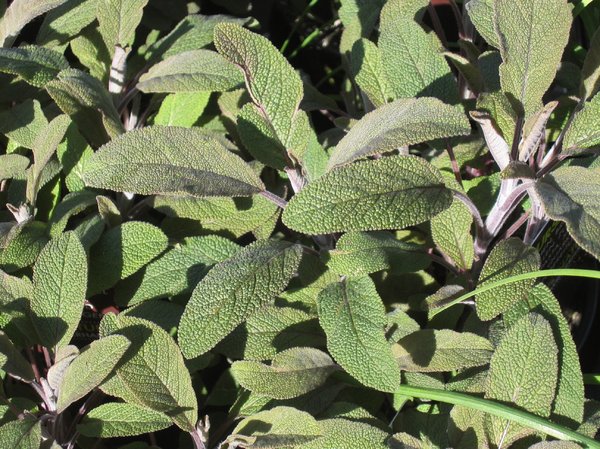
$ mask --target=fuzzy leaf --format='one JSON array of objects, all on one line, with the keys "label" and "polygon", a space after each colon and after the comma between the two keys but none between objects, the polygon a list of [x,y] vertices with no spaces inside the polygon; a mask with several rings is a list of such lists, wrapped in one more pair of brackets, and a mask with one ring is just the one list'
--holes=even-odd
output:
[{"label": "fuzzy leaf", "polygon": [[153,119],[153,124],[158,125],[192,127],[201,116],[207,105],[210,98],[210,93],[204,92],[197,92],[189,93],[179,93],[168,95],[162,102],[158,112]]},{"label": "fuzzy leaf", "polygon": [[47,244],[41,252],[34,267],[33,282],[33,297],[31,303],[32,319],[43,344],[49,348],[68,344],[75,331],[80,320],[86,297],[88,270],[87,256],[81,244],[73,232],[67,232]]},{"label": "fuzzy leaf", "polygon": [[59,6],[68,0],[38,0],[34,1],[28,0],[14,0],[6,10],[0,20],[0,47],[10,47],[24,26],[37,17]]},{"label": "fuzzy leaf", "polygon": [[432,237],[438,248],[453,260],[459,268],[466,270],[470,269],[474,256],[474,251],[473,238],[471,234],[471,229],[473,221],[473,216],[465,204],[455,198],[451,206],[431,220],[431,227]]},{"label": "fuzzy leaf", "polygon": [[243,83],[243,76],[237,68],[221,55],[213,51],[201,49],[181,53],[170,57],[153,66],[140,77],[137,88],[143,92],[217,92],[229,90]]},{"label": "fuzzy leaf", "polygon": [[582,110],[577,112],[570,127],[565,134],[563,145],[563,152],[570,155],[579,153],[583,150],[591,148],[596,148],[600,146],[600,132],[597,125],[597,118],[600,113],[600,96],[596,95],[591,101],[586,102]]},{"label": "fuzzy leaf", "polygon": [[62,69],[69,69],[69,64],[63,55],[53,50],[44,47],[28,46],[16,48],[0,48],[0,72],[16,75],[35,87],[44,87],[46,83],[54,79]]},{"label": "fuzzy leaf", "polygon": [[392,347],[392,351],[401,369],[405,371],[416,372],[444,372],[484,365],[488,363],[493,351],[493,346],[487,339],[471,333],[465,332],[461,333],[446,329],[438,330],[424,329],[412,333],[404,337]]},{"label": "fuzzy leaf", "polygon": [[324,436],[313,441],[296,447],[298,449],[388,449],[386,441],[389,437],[388,433],[378,428],[363,422],[344,419],[327,419],[318,422],[323,430]]},{"label": "fuzzy leaf", "polygon": [[97,17],[99,24],[99,30],[102,35],[105,42],[112,54],[114,46],[119,46],[123,48],[129,47],[133,43],[135,35],[135,31],[142,19],[143,11],[149,0],[98,0],[97,11]]},{"label": "fuzzy leaf", "polygon": [[364,161],[342,167],[326,174],[307,186],[291,199],[283,214],[283,222],[291,229],[308,234],[318,234],[345,231],[358,231],[398,229],[422,223],[449,207],[452,201],[451,192],[445,187],[441,173],[422,158],[410,156],[395,156],[374,160]]},{"label": "fuzzy leaf", "polygon": [[156,194],[208,196],[244,196],[259,192],[264,189],[263,183],[243,160],[229,151],[220,140],[197,128],[168,127],[154,126],[129,132],[103,146],[87,163],[84,176],[87,185],[114,190],[145,194]]},{"label": "fuzzy leaf", "polygon": [[[534,0],[516,3],[512,0],[494,0],[494,19],[496,34],[500,36],[499,47],[503,62],[500,68],[500,78],[503,91],[523,108],[526,117],[540,109],[542,97],[550,86],[557,72],[563,52],[568,40],[572,19],[571,10],[566,0]],[[555,26],[547,27],[550,20]]]},{"label": "fuzzy leaf", "polygon": [[16,154],[7,154],[5,155],[0,155],[0,180],[11,179],[15,177],[23,177],[25,174],[25,170],[29,167],[30,161],[27,157]]},{"label": "fuzzy leaf", "polygon": [[125,223],[106,232],[92,248],[90,254],[90,279],[88,292],[97,293],[113,286],[117,281],[129,277],[160,254],[167,249],[168,240],[165,234],[158,228],[148,223],[132,221]]},{"label": "fuzzy leaf", "polygon": [[30,364],[21,354],[3,331],[0,331],[0,369],[9,374],[27,382],[34,380],[34,374]]},{"label": "fuzzy leaf", "polygon": [[494,0],[471,0],[465,5],[470,19],[473,23],[481,36],[492,46],[498,48],[500,47],[500,40],[495,29],[494,22]]},{"label": "fuzzy leaf", "polygon": [[352,49],[351,60],[354,77],[356,82],[369,99],[374,106],[378,107],[386,103],[393,95],[383,72],[381,52],[375,44],[367,39],[361,39],[356,41]]},{"label": "fuzzy leaf", "polygon": [[34,142],[44,128],[48,123],[40,104],[37,100],[27,100],[19,104],[0,113],[0,132],[4,134],[9,138],[19,145],[32,150]]},{"label": "fuzzy leaf", "polygon": [[[482,270],[478,286],[483,286],[488,283],[512,276],[538,270],[540,266],[540,257],[537,251],[516,238],[510,238],[499,243],[491,250]],[[478,316],[483,320],[490,320],[509,309],[514,304],[523,299],[534,284],[535,280],[523,280],[476,295],[476,307]]]},{"label": "fuzzy leaf", "polygon": [[179,349],[169,334],[158,326],[148,321],[134,317],[108,315],[110,321],[101,326],[101,336],[115,333],[125,336],[131,341],[132,345],[125,355],[124,359],[115,372],[100,388],[107,394],[121,398],[130,403],[147,407],[166,414],[182,429],[189,432],[193,430],[197,421],[197,401],[189,373]]},{"label": "fuzzy leaf", "polygon": [[552,219],[565,222],[569,233],[581,247],[600,260],[600,203],[599,199],[600,189],[600,168],[562,167],[541,179],[535,185],[535,190],[542,202],[546,214]]},{"label": "fuzzy leaf", "polygon": [[67,0],[65,3],[49,12],[45,17],[39,29],[36,40],[37,44],[52,47],[65,43],[78,33],[89,24],[93,22],[97,15],[99,0]]},{"label": "fuzzy leaf", "polygon": [[57,406],[57,413],[61,413],[71,404],[86,395],[99,385],[111,374],[131,344],[127,338],[119,335],[112,335],[100,339],[93,342],[76,357],[66,369],[58,390]]},{"label": "fuzzy leaf", "polygon": [[172,425],[172,421],[166,414],[145,407],[134,404],[112,402],[103,404],[87,413],[82,422],[77,426],[77,430],[84,436],[98,438],[110,438],[141,435],[162,430]]},{"label": "fuzzy leaf", "polygon": [[282,241],[264,240],[255,242],[238,252],[231,258],[216,265],[196,287],[181,319],[178,337],[181,348],[187,358],[195,357],[208,351],[231,332],[252,313],[271,300],[285,288],[299,266],[302,252],[301,247]]},{"label": "fuzzy leaf", "polygon": [[383,153],[403,146],[416,144],[435,139],[469,134],[471,130],[469,123],[462,110],[445,104],[435,98],[411,98],[397,100],[381,107],[367,114],[357,122],[337,145],[331,155],[328,167],[330,169],[376,153]]},{"label": "fuzzy leaf", "polygon": [[253,361],[237,361],[232,364],[232,374],[242,387],[261,395],[276,399],[290,399],[307,393],[323,385],[329,375],[336,370],[336,366],[331,358],[325,353],[313,348],[301,348],[297,347],[278,353],[273,359],[271,365],[266,365],[262,363]]},{"label": "fuzzy leaf", "polygon": [[384,328],[386,322],[384,306],[372,280],[367,277],[347,279],[339,283],[334,283],[325,288],[319,295],[317,300],[319,321],[327,337],[327,348],[337,363],[353,377],[366,386],[377,390],[391,392],[395,391],[400,383],[400,372],[385,337]]},{"label": "fuzzy leaf", "polygon": [[33,417],[26,417],[22,420],[18,420],[12,421],[0,426],[0,447],[14,449],[39,449],[42,439],[41,422]]},{"label": "fuzzy leaf", "polygon": [[581,85],[582,97],[586,99],[593,98],[600,88],[600,28],[594,34],[588,48],[581,75]]}]

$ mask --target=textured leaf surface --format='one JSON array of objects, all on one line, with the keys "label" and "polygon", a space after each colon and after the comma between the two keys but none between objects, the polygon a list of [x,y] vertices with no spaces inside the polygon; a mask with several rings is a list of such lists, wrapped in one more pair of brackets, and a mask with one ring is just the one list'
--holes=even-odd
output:
[{"label": "textured leaf surface", "polygon": [[525,301],[519,302],[504,314],[504,322],[510,326],[516,322],[519,318],[527,314],[530,310],[534,310],[544,316],[550,323],[555,335],[559,351],[558,355],[559,373],[556,395],[552,409],[553,416],[558,416],[572,420],[569,424],[579,423],[583,420],[584,404],[584,387],[578,353],[567,322],[563,315],[558,301],[550,289],[543,284],[537,284],[529,293]]},{"label": "textured leaf surface", "polygon": [[68,232],[49,242],[41,252],[34,267],[33,284],[33,297],[31,303],[32,316],[33,322],[41,339],[45,346],[50,348],[68,343],[75,332],[80,319],[86,297],[86,292],[88,272],[87,256],[81,244],[73,232]]},{"label": "textured leaf surface", "polygon": [[386,103],[393,95],[387,81],[383,70],[381,58],[381,52],[375,44],[367,39],[360,39],[353,45],[351,57],[352,69],[356,82],[369,99],[374,106],[378,107]]},{"label": "textured leaf surface", "polygon": [[32,46],[24,46],[26,47],[0,49],[0,72],[16,75],[36,87],[42,87],[57,76],[60,71],[69,67],[68,62],[62,54],[48,48]]},{"label": "textured leaf surface", "polygon": [[[535,414],[547,417],[550,413],[555,394],[558,367],[557,356],[557,349],[551,326],[540,314],[530,313],[520,319],[512,326],[501,340],[491,360],[486,393],[486,397],[511,403]],[[517,426],[509,421],[498,418],[491,418],[494,443],[498,444],[498,438],[504,438],[505,432],[515,433]]]},{"label": "textured leaf surface", "polygon": [[[494,18],[496,33],[500,36],[499,43],[503,62],[500,68],[500,78],[503,91],[521,104],[527,117],[540,109],[542,97],[552,83],[560,63],[563,51],[567,43],[572,20],[571,10],[566,0],[533,0],[516,3],[512,0],[494,0]],[[548,27],[549,20],[557,26]]]},{"label": "textured leaf surface", "polygon": [[600,113],[600,96],[596,95],[591,101],[586,102],[582,110],[576,114],[571,125],[565,135],[563,144],[564,152],[568,154],[575,154],[584,149],[600,147],[600,131],[597,124],[597,118]]},{"label": "textured leaf surface", "polygon": [[[131,279],[130,285],[136,289],[130,299],[129,297],[128,306],[147,300],[178,295],[184,293],[190,292],[214,264],[221,262],[233,256],[240,248],[237,244],[219,236],[187,237],[182,243],[177,245],[158,259],[150,263],[144,271],[140,280],[135,277]],[[130,291],[126,286],[125,291]]]},{"label": "textured leaf surface", "polygon": [[11,179],[14,177],[24,177],[25,171],[29,165],[30,161],[27,157],[16,154],[7,154],[5,155],[0,155],[0,180]]},{"label": "textured leaf surface", "polygon": [[552,219],[565,222],[569,233],[581,247],[596,257],[600,259],[600,168],[563,167],[546,176],[535,184],[535,191],[542,201],[545,212]]},{"label": "textured leaf surface", "polygon": [[589,46],[581,73],[581,84],[582,96],[587,99],[594,97],[600,87],[600,30],[597,30],[594,34],[590,43]]},{"label": "textured leaf surface", "polygon": [[101,405],[87,413],[81,424],[77,426],[78,431],[84,436],[100,438],[109,438],[140,435],[161,430],[166,428],[172,425],[172,420],[165,414],[145,407],[134,404],[113,402]]},{"label": "textured leaf surface", "polygon": [[97,18],[99,23],[99,29],[109,50],[113,52],[113,47],[117,45],[123,48],[130,46],[133,42],[135,35],[135,31],[142,18],[144,8],[149,0],[98,0]]},{"label": "textured leaf surface", "polygon": [[290,399],[307,393],[323,385],[328,376],[336,370],[336,366],[332,359],[325,353],[316,349],[308,347],[304,348],[292,348],[277,354],[269,365],[253,361],[237,361],[232,364],[232,374],[241,386],[255,393],[277,399]]},{"label": "textured leaf surface", "polygon": [[39,449],[42,436],[40,420],[28,417],[22,420],[12,421],[0,426],[0,447],[15,449]]},{"label": "textured leaf surface", "polygon": [[19,145],[33,150],[33,144],[43,128],[49,123],[42,110],[40,103],[36,100],[25,100],[25,101],[11,108],[0,113],[0,131]]},{"label": "textured leaf surface", "polygon": [[390,434],[378,428],[362,422],[343,419],[326,419],[318,422],[323,430],[324,436],[313,441],[297,447],[297,449],[387,449],[386,441]]},{"label": "textured leaf surface", "polygon": [[49,12],[45,17],[40,27],[36,40],[37,44],[51,47],[59,45],[64,43],[77,34],[85,27],[95,20],[100,0],[67,0],[65,3]]},{"label": "textured leaf surface", "polygon": [[163,101],[158,111],[153,120],[153,124],[168,126],[175,126],[192,127],[202,114],[209,101],[210,94],[206,92],[199,92],[189,93],[179,93],[168,95]]},{"label": "textured leaf surface", "polygon": [[494,22],[494,11],[493,6],[494,0],[472,0],[466,4],[466,9],[471,20],[479,33],[491,46],[498,48],[500,47],[500,40],[495,29]]},{"label": "textured leaf surface", "polygon": [[106,330],[101,328],[101,336],[108,332],[122,335],[128,338],[132,344],[114,375],[101,385],[101,389],[107,394],[121,398],[130,403],[147,407],[166,414],[181,428],[186,431],[192,431],[197,421],[197,401],[189,373],[179,349],[170,335],[160,327],[148,321],[134,317],[124,316],[113,317],[109,316],[111,323],[105,323]]},{"label": "textured leaf surface", "polygon": [[231,63],[221,55],[213,51],[200,49],[189,51],[172,56],[151,67],[148,71],[141,76],[136,88],[144,92],[214,92],[230,90],[243,82],[243,77],[240,71]]},{"label": "textured leaf surface", "polygon": [[113,371],[131,344],[127,338],[119,335],[112,335],[100,339],[93,342],[77,356],[67,368],[58,390],[57,407],[57,412],[61,413],[71,404],[86,395],[103,382]]},{"label": "textured leaf surface", "polygon": [[14,0],[4,13],[0,22],[0,47],[10,47],[23,27],[37,17],[59,6],[68,0],[38,0],[34,1],[28,0]]},{"label": "textured leaf surface", "polygon": [[372,280],[367,277],[345,279],[343,282],[331,284],[320,293],[317,300],[319,321],[327,337],[327,348],[337,363],[352,376],[365,385],[378,390],[391,392],[395,391],[400,383],[400,372],[384,334],[384,327],[386,323],[384,306]]},{"label": "textured leaf surface", "polygon": [[394,156],[376,160],[364,161],[342,167],[326,174],[306,187],[292,198],[283,214],[283,221],[289,228],[308,234],[318,234],[342,231],[359,231],[393,229],[398,229],[424,222],[449,207],[452,201],[452,194],[444,185],[442,176],[435,168],[422,158],[409,156]]},{"label": "textured leaf surface", "polygon": [[88,185],[113,190],[145,194],[157,194],[209,196],[242,196],[260,192],[264,187],[261,180],[242,159],[230,152],[219,140],[196,128],[168,127],[155,126],[129,132],[102,147],[87,163],[84,178]]},{"label": "textured leaf surface", "polygon": [[425,372],[443,372],[484,365],[488,363],[493,351],[493,346],[487,339],[471,333],[465,332],[461,333],[446,329],[439,330],[423,329],[412,333],[404,337],[392,347],[392,351],[401,369],[406,371]]},{"label": "textured leaf surface", "polygon": [[8,337],[4,332],[0,331],[0,369],[5,372],[11,375],[28,382],[34,380],[34,374],[30,364],[15,347]]},{"label": "textured leaf surface", "polygon": [[302,251],[300,246],[281,241],[265,240],[253,243],[235,254],[232,258],[216,265],[196,287],[181,319],[178,336],[181,349],[188,359],[207,352],[232,331],[252,313],[271,300],[285,288],[299,266]]},{"label": "textured leaf surface", "polygon": [[432,237],[438,248],[453,260],[459,268],[466,270],[470,269],[474,256],[473,238],[471,234],[471,229],[473,221],[473,216],[465,204],[455,198],[451,206],[431,220],[431,227]]},{"label": "textured leaf surface", "polygon": [[331,168],[351,162],[356,159],[364,157],[377,153],[383,153],[404,146],[445,137],[449,137],[469,134],[471,130],[469,123],[462,110],[445,104],[435,98],[399,99],[383,106],[367,114],[356,123],[338,144],[331,155],[328,166]]},{"label": "textured leaf surface", "polygon": [[[482,270],[478,286],[482,287],[488,283],[515,275],[538,270],[540,266],[540,257],[537,251],[516,238],[510,238],[499,243],[491,250]],[[525,280],[496,288],[480,294],[476,298],[477,313],[481,320],[490,320],[509,309],[514,304],[523,299],[534,284],[535,280]]]}]

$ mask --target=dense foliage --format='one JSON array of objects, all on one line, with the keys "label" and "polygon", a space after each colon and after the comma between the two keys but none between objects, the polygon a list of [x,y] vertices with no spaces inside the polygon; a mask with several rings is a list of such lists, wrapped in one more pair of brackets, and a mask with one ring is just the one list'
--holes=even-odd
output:
[{"label": "dense foliage", "polygon": [[[312,449],[459,448],[599,448],[600,403],[586,398],[578,348],[572,336],[576,321],[566,318],[549,280],[561,276],[600,279],[600,271],[573,266],[573,254],[600,259],[600,55],[600,9],[590,1],[544,0],[289,0],[0,0],[0,448],[33,449],[255,448]],[[546,254],[551,234],[562,231],[563,249],[558,262]]]}]

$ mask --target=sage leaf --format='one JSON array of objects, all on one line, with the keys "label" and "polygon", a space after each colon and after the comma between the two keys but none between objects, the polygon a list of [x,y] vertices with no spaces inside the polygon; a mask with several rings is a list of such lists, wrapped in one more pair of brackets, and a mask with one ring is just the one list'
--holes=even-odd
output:
[{"label": "sage leaf", "polygon": [[410,156],[394,156],[375,160],[363,161],[339,168],[324,175],[303,189],[291,199],[282,216],[283,222],[291,229],[310,234],[319,234],[344,231],[360,231],[398,229],[425,222],[450,206],[452,201],[452,193],[445,187],[441,173],[422,158]]},{"label": "sage leaf", "polygon": [[149,195],[159,193],[173,195],[218,196],[242,196],[260,192],[265,187],[259,178],[243,160],[229,151],[220,140],[197,128],[167,127],[154,126],[128,132],[105,145],[90,158],[85,167],[84,180],[90,186]]},{"label": "sage leaf", "polygon": [[589,45],[588,51],[585,58],[581,75],[581,94],[582,98],[587,99],[593,98],[600,88],[600,30],[596,30]]},{"label": "sage leaf", "polygon": [[123,48],[129,47],[133,42],[135,35],[135,31],[142,19],[143,11],[149,0],[97,0],[97,19],[99,23],[99,30],[111,54],[116,46]]},{"label": "sage leaf", "polygon": [[320,293],[317,300],[319,321],[327,337],[327,347],[336,362],[353,377],[366,386],[377,390],[391,392],[395,391],[400,383],[400,372],[384,334],[384,327],[386,323],[385,309],[372,280],[367,277],[345,279],[341,282],[331,284]]},{"label": "sage leaf", "polygon": [[197,420],[197,401],[189,373],[179,349],[170,335],[154,323],[136,317],[109,315],[106,324],[103,320],[100,331],[102,337],[112,333],[122,335],[131,341],[131,346],[125,355],[123,360],[112,376],[99,387],[107,394],[121,398],[127,402],[146,407],[166,414],[182,429],[189,432],[194,430]]},{"label": "sage leaf", "polygon": [[[520,240],[516,238],[511,238],[500,242],[492,249],[482,269],[478,285],[480,287],[488,283],[512,276],[538,270],[540,266],[540,255],[533,247],[526,245]],[[534,284],[535,280],[524,280],[505,286],[501,286],[487,292],[483,292],[476,297],[476,308],[479,318],[483,320],[490,320],[509,309],[514,304],[523,299]]]},{"label": "sage leaf", "polygon": [[137,88],[143,92],[218,92],[232,89],[244,82],[240,70],[217,52],[201,49],[184,52],[170,57],[153,66],[140,77]]},{"label": "sage leaf", "polygon": [[93,342],[78,355],[73,360],[66,369],[58,389],[57,406],[57,413],[61,413],[71,404],[86,395],[103,382],[114,370],[131,344],[127,338],[119,335],[112,335],[100,339]]},{"label": "sage leaf", "polygon": [[467,135],[471,130],[468,120],[462,111],[455,107],[447,105],[435,98],[412,98],[398,100],[382,106],[367,114],[356,123],[338,144],[331,154],[328,166],[330,169],[376,153],[383,153],[404,146],[416,144],[440,138]]},{"label": "sage leaf", "polygon": [[575,167],[562,167],[547,175],[537,182],[534,187],[543,205],[545,213],[551,218],[566,223],[567,229],[575,241],[584,249],[596,257],[600,259],[600,209],[598,200],[600,176],[600,168],[587,168]]},{"label": "sage leaf", "polygon": [[0,330],[0,369],[12,376],[27,382],[34,380],[34,374],[30,363],[24,358],[4,332]]},{"label": "sage leaf", "polygon": [[24,0],[14,0],[6,10],[3,15],[0,22],[0,47],[10,47],[24,26],[37,17],[59,6],[68,0],[40,0],[36,1]]},{"label": "sage leaf", "polygon": [[27,157],[16,154],[7,154],[5,155],[0,155],[0,180],[12,179],[12,178],[24,176],[25,172],[29,165],[30,161]]},{"label": "sage leaf", "polygon": [[63,380],[66,370],[71,363],[80,353],[79,349],[73,345],[68,345],[58,349],[55,356],[54,363],[48,370],[47,373],[46,378],[51,388],[56,392],[59,388]]},{"label": "sage leaf", "polygon": [[235,361],[231,367],[233,375],[241,386],[255,393],[275,399],[290,399],[307,393],[323,385],[329,375],[336,370],[336,366],[332,359],[325,353],[316,349],[307,347],[299,348],[289,349],[279,353],[273,358],[271,365],[266,365],[262,363],[253,361]]},{"label": "sage leaf", "polygon": [[153,124],[157,125],[172,126],[192,127],[201,116],[205,109],[210,98],[210,93],[206,92],[195,92],[187,93],[177,93],[169,95],[164,99],[157,113],[153,119]]},{"label": "sage leaf", "polygon": [[67,0],[66,2],[50,11],[44,18],[37,35],[36,42],[39,45],[43,45],[49,47],[54,47],[65,43],[80,32],[84,28],[88,25],[93,22],[97,15],[99,0]]},{"label": "sage leaf", "polygon": [[39,449],[42,439],[41,422],[33,417],[25,417],[24,419],[12,421],[0,426],[0,446],[5,448],[18,449]]},{"label": "sage leaf", "polygon": [[180,346],[186,358],[192,358],[207,352],[232,331],[252,313],[270,301],[285,288],[299,266],[302,252],[301,247],[284,241],[264,240],[255,242],[236,253],[233,257],[214,266],[194,290],[181,319],[178,336]]},{"label": "sage leaf", "polygon": [[73,232],[68,232],[49,242],[41,252],[34,266],[33,281],[33,296],[31,302],[32,320],[39,336],[46,347],[54,348],[68,344],[74,334],[81,317],[86,297],[88,270],[87,256],[81,244]]},{"label": "sage leaf", "polygon": [[55,78],[61,70],[68,69],[69,65],[65,57],[61,54],[48,48],[32,46],[26,46],[17,48],[0,48],[0,72],[19,76],[19,77],[35,87],[44,87],[47,83]]},{"label": "sage leaf", "polygon": [[95,438],[108,438],[132,436],[140,435],[165,429],[172,425],[172,420],[165,414],[139,405],[124,403],[110,402],[112,403],[103,404],[88,412],[77,429],[82,435]]},{"label": "sage leaf", "polygon": [[563,153],[570,155],[579,153],[586,149],[595,148],[600,147],[600,132],[597,126],[597,118],[600,111],[600,96],[596,96],[590,101],[585,103],[583,109],[576,114],[570,126],[565,134],[563,145]]},{"label": "sage leaf", "polygon": [[466,332],[457,332],[447,329],[438,330],[424,329],[409,334],[398,341],[392,348],[392,352],[402,370],[412,372],[444,372],[484,365],[488,363],[493,352],[493,346],[488,340],[478,335]]},{"label": "sage leaf", "polygon": [[352,49],[351,60],[354,77],[356,82],[374,106],[378,107],[388,102],[388,99],[393,98],[393,93],[388,84],[385,73],[383,72],[381,51],[375,44],[367,39],[361,39],[356,41]]},{"label": "sage leaf", "polygon": [[465,6],[470,19],[475,26],[480,35],[485,39],[487,43],[496,48],[500,48],[500,39],[497,34],[494,22],[494,0],[470,0]]},{"label": "sage leaf", "polygon": [[471,229],[473,222],[473,217],[468,207],[458,199],[454,199],[452,205],[447,209],[439,214],[431,220],[431,231],[433,240],[440,250],[452,259],[460,269],[467,270],[471,267],[474,257],[474,251],[473,238],[471,234]]},{"label": "sage leaf", "polygon": [[348,449],[388,449],[386,442],[390,435],[379,428],[375,427],[363,422],[337,418],[339,419],[326,419],[318,422],[321,427],[324,435],[322,437],[305,444],[296,447],[298,449],[337,449],[341,448]]},{"label": "sage leaf", "polygon": [[0,112],[0,131],[20,146],[33,150],[34,142],[44,128],[49,123],[43,112],[40,103],[36,100],[26,100],[5,111]]}]

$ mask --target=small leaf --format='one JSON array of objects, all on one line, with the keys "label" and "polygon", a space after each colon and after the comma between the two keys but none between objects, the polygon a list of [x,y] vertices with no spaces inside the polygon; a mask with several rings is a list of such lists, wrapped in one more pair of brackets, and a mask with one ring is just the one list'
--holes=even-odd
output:
[{"label": "small leaf", "polygon": [[339,283],[331,284],[320,293],[317,300],[319,321],[327,336],[327,348],[337,363],[353,377],[366,386],[377,390],[391,392],[395,391],[400,383],[400,372],[385,337],[384,328],[386,322],[384,306],[372,280],[367,277],[347,279]]},{"label": "small leaf", "polygon": [[468,332],[457,332],[447,329],[438,330],[424,329],[412,333],[404,337],[392,347],[392,351],[401,369],[405,371],[416,372],[444,372],[484,365],[488,363],[493,351],[493,346],[487,339]]},{"label": "small leaf", "polygon": [[283,214],[283,222],[291,229],[308,234],[319,234],[343,231],[358,231],[398,229],[422,223],[449,207],[452,201],[451,192],[445,187],[441,173],[422,158],[410,156],[394,156],[375,160],[364,161],[342,167],[326,174],[307,186],[292,198]]},{"label": "small leaf", "polygon": [[16,75],[35,87],[43,87],[50,81],[56,77],[61,70],[69,68],[69,64],[63,55],[53,50],[43,47],[27,46],[16,48],[0,48],[0,72]]},{"label": "small leaf", "polygon": [[10,47],[24,26],[37,17],[59,6],[68,0],[38,0],[34,1],[28,0],[14,0],[4,13],[0,22],[0,47]]},{"label": "small leaf", "polygon": [[0,426],[0,447],[15,449],[39,449],[42,441],[41,421],[33,417],[26,417],[22,420],[18,420],[12,421]]},{"label": "small leaf", "polygon": [[253,243],[246,247],[227,260],[214,266],[194,290],[180,322],[178,338],[182,350],[186,358],[192,358],[207,352],[232,331],[252,313],[270,301],[285,288],[299,266],[302,252],[301,247],[284,241],[264,240]]},{"label": "small leaf", "polygon": [[84,436],[95,438],[110,438],[141,435],[165,429],[172,425],[172,420],[163,413],[141,406],[135,404],[111,402],[103,404],[87,413],[82,422],[77,426],[77,430]]},{"label": "small leaf", "polygon": [[581,95],[586,100],[594,97],[600,88],[600,29],[597,29],[593,36],[591,41],[589,44],[587,53],[584,62],[581,75]]},{"label": "small leaf", "polygon": [[318,422],[323,431],[324,436],[313,441],[296,447],[298,449],[388,449],[386,442],[389,437],[388,433],[378,428],[362,422],[343,419],[326,419]]},{"label": "small leaf", "polygon": [[473,111],[469,114],[480,126],[490,152],[496,163],[501,170],[505,169],[508,165],[510,161],[510,150],[507,141],[503,138],[501,130],[497,128],[497,126],[490,114],[479,111]]},{"label": "small leaf", "polygon": [[[520,240],[516,238],[510,238],[499,243],[492,249],[485,263],[480,276],[478,287],[481,287],[488,283],[515,275],[538,270],[540,265],[540,255],[533,247],[526,245]],[[481,320],[490,320],[509,309],[514,304],[523,299],[534,284],[535,280],[524,280],[494,289],[477,295],[476,299],[477,313]]]},{"label": "small leaf", "polygon": [[51,348],[68,344],[74,334],[81,317],[86,297],[86,292],[88,271],[87,256],[81,244],[73,232],[67,232],[47,244],[40,254],[34,267],[33,282],[33,297],[31,303],[32,316],[33,322],[44,346]]},{"label": "small leaf", "polygon": [[243,196],[260,192],[264,187],[261,180],[243,160],[229,151],[220,140],[197,128],[168,127],[154,126],[129,132],[103,146],[86,164],[84,179],[87,185],[119,191],[125,191],[142,194],[156,194],[208,196]]},{"label": "small leaf", "polygon": [[374,106],[378,107],[386,103],[393,95],[383,72],[381,52],[375,44],[367,39],[361,39],[356,41],[352,49],[351,60],[354,77],[356,82],[369,99]]},{"label": "small leaf", "polygon": [[66,370],[71,363],[80,353],[79,349],[73,345],[68,345],[58,349],[54,359],[54,363],[48,370],[46,377],[51,388],[55,391],[57,391],[63,380]]},{"label": "small leaf", "polygon": [[546,214],[552,219],[565,222],[569,233],[583,249],[600,259],[600,203],[599,198],[600,168],[587,168],[575,167],[562,167],[539,180],[535,185],[535,191],[542,203]]},{"label": "small leaf", "polygon": [[469,209],[459,200],[455,199],[450,207],[431,220],[431,226],[432,238],[441,251],[451,258],[460,269],[469,270],[473,262],[474,252],[473,238],[471,234],[471,229],[473,221],[473,217]]},{"label": "small leaf", "polygon": [[383,153],[403,146],[416,144],[440,138],[457,136],[470,134],[471,130],[469,123],[462,110],[445,104],[435,98],[399,99],[382,106],[366,115],[357,122],[337,145],[331,155],[329,163],[329,169],[351,162],[356,159],[379,153]]},{"label": "small leaf", "polygon": [[93,342],[77,356],[73,360],[67,368],[58,389],[57,408],[57,413],[61,413],[71,404],[86,395],[99,385],[111,374],[131,344],[127,338],[119,335],[115,335],[102,338]]},{"label": "small leaf", "polygon": [[218,92],[232,89],[244,82],[240,71],[231,63],[221,55],[213,51],[200,49],[181,53],[170,57],[153,66],[140,77],[137,88],[143,92],[149,93],[156,92]]},{"label": "small leaf", "polygon": [[30,364],[21,354],[16,348],[4,332],[0,330],[0,369],[5,372],[15,377],[27,382],[34,380],[34,374]]},{"label": "small leaf", "polygon": [[198,121],[206,107],[210,98],[210,93],[204,92],[197,92],[189,93],[179,93],[168,95],[162,102],[158,112],[153,119],[153,124],[157,125],[191,127]]},{"label": "small leaf", "polygon": [[97,14],[99,0],[67,0],[65,3],[49,12],[45,17],[39,29],[36,40],[37,44],[52,47],[64,44],[88,25],[93,22]]},{"label": "small leaf", "polygon": [[563,145],[564,153],[570,155],[577,154],[586,149],[592,148],[596,148],[600,146],[600,132],[597,126],[597,118],[600,113],[600,96],[596,95],[592,100],[586,103],[581,111],[576,112],[572,123],[565,134]]},{"label": "small leaf", "polygon": [[323,385],[329,375],[336,370],[336,366],[331,358],[325,353],[313,348],[300,348],[296,347],[279,353],[273,358],[271,365],[267,365],[253,361],[237,361],[232,364],[232,374],[242,387],[261,395],[276,399],[290,399],[307,393]]},{"label": "small leaf", "polygon": [[141,22],[144,8],[149,0],[97,0],[97,19],[99,23],[99,30],[102,35],[107,46],[112,53],[115,46],[123,48],[129,47],[133,43],[136,29]]}]

